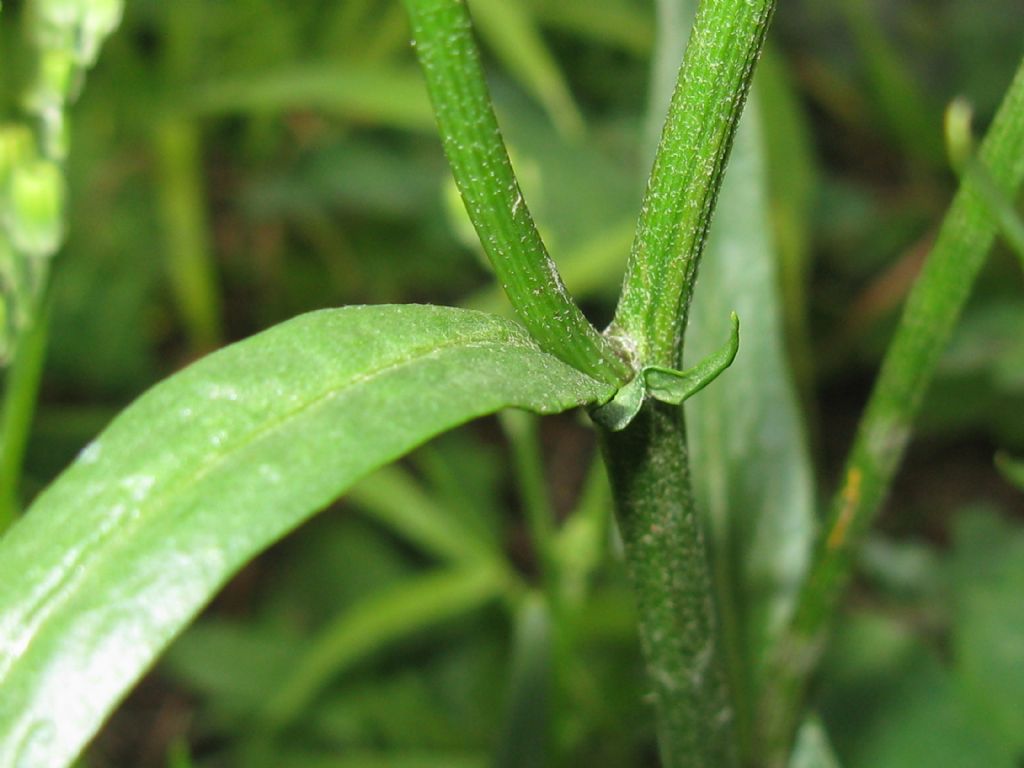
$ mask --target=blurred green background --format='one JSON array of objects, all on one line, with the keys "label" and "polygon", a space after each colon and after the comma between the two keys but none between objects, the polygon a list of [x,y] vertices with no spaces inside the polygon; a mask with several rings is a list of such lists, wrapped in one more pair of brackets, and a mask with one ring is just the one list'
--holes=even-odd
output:
[{"label": "blurred green background", "polygon": [[[244,570],[121,708],[83,762],[89,766],[632,766],[655,765],[654,739],[631,610],[590,431],[574,415],[537,422],[515,414],[455,431],[360,485],[355,492]],[[123,25],[107,46],[72,114],[68,241],[53,269],[53,315],[41,399],[26,461],[25,495],[41,489],[129,400],[205,352],[311,309],[357,303],[430,302],[506,311],[457,203],[397,0],[129,0]],[[901,305],[957,183],[943,144],[942,111],[956,95],[970,101],[981,134],[1024,51],[1024,15],[1019,0],[788,0],[780,4],[756,92],[761,128],[752,156],[767,170],[765,210],[777,260],[771,291],[779,305],[789,371],[768,372],[795,387],[820,497],[826,499]],[[1009,247],[997,245],[929,396],[918,434],[876,534],[870,541],[813,700],[842,766],[1024,766],[1024,497],[996,470],[994,454],[1024,455],[1024,263]],[[471,0],[500,120],[531,209],[569,285],[596,323],[610,319],[662,110],[650,87],[658,22],[649,0]],[[4,110],[15,115],[21,77],[20,3],[7,0],[0,22]],[[448,534],[500,552],[501,574],[437,570]],[[538,554],[528,512],[548,505],[563,523],[556,536],[557,586]],[[424,535],[409,518],[433,521]]]}]

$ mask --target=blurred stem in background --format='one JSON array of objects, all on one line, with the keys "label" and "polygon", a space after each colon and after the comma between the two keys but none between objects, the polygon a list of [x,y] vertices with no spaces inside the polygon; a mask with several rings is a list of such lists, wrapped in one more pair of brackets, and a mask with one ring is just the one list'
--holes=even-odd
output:
[{"label": "blurred stem in background", "polygon": [[209,227],[205,206],[206,199],[203,177],[201,133],[197,121],[170,117],[159,122],[153,135],[168,274],[192,353],[201,354],[215,349],[222,340],[221,307],[215,266],[209,241]]},{"label": "blurred stem in background", "polygon": [[[199,355],[212,350],[223,340],[221,303],[216,269],[209,236],[210,228],[206,210],[207,198],[204,180],[202,135],[199,116],[185,114],[171,114],[157,121],[152,139],[167,271],[173,296],[182,320],[191,353]],[[164,77],[169,85],[191,81],[200,60],[201,38],[193,26],[198,15],[196,3],[179,0],[166,6],[167,21],[163,60]]]},{"label": "blurred stem in background", "polygon": [[[900,323],[890,345],[846,463],[842,484],[831,505],[828,520],[789,630],[777,647],[760,712],[767,766],[783,765],[795,728],[807,681],[819,661],[840,599],[850,580],[858,543],[877,517],[910,438],[912,426],[928,386],[998,230],[998,222],[974,173],[966,175],[944,220],[937,239],[907,301]],[[995,185],[1008,199],[1014,199],[1024,180],[1024,65],[1022,61],[977,157]]]},{"label": "blurred stem in background", "polygon": [[0,531],[10,525],[21,509],[18,497],[24,453],[30,430],[45,357],[48,307],[47,294],[50,263],[63,241],[65,197],[63,167],[68,151],[67,107],[80,93],[86,70],[95,63],[104,39],[120,24],[122,0],[35,0],[24,7],[25,28],[35,54],[35,71],[23,94],[23,106],[34,123],[34,133],[17,124],[3,126],[0,142],[0,212],[4,232],[0,232],[0,274],[5,320],[16,319],[10,327],[10,366],[4,378],[3,412],[0,430]]}]

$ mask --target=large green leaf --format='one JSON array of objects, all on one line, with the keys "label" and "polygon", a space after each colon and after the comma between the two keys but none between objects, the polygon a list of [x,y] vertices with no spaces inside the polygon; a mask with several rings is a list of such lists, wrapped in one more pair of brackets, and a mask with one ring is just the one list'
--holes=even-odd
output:
[{"label": "large green leaf", "polygon": [[504,407],[520,407],[547,414],[609,397],[610,390],[539,350],[517,324],[475,312],[424,306],[349,307],[305,315],[208,357],[151,390],[119,417],[40,498],[0,543],[0,766],[65,766],[93,734],[105,716],[162,649],[243,563],[343,492],[353,481],[447,428]]}]

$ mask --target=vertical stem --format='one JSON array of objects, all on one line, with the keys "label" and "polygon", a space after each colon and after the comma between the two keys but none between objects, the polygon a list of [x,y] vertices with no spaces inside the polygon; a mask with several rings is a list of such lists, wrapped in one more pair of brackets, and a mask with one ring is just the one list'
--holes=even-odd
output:
[{"label": "vertical stem", "polygon": [[37,296],[31,299],[34,305],[30,313],[29,325],[19,333],[11,363],[4,382],[3,409],[0,418],[0,534],[20,515],[19,490],[24,455],[31,428],[46,351],[49,311],[46,298]]},{"label": "vertical stem", "polygon": [[[946,216],[932,250],[908,298],[900,323],[890,344],[846,463],[842,484],[831,505],[829,517],[791,623],[774,652],[760,709],[762,747],[767,765],[783,765],[796,725],[807,679],[819,659],[832,619],[851,576],[857,544],[878,515],[909,440],[912,425],[936,368],[996,234],[998,223],[974,174],[967,174]],[[1012,200],[1024,181],[1024,64],[1023,60],[980,151],[979,161],[1003,194]]]},{"label": "vertical stem", "polygon": [[512,168],[493,109],[473,35],[469,15],[463,0],[405,0],[413,31],[417,53],[435,112],[442,142],[465,207],[499,279],[519,317],[542,348],[601,381],[622,384],[633,374],[609,341],[597,332],[568,294],[536,228]]},{"label": "vertical stem", "polygon": [[715,768],[737,764],[733,710],[728,694],[706,549],[691,491],[682,409],[648,400],[634,421],[621,432],[601,432],[628,569],[640,615],[639,631],[657,712],[659,745],[664,768]]},{"label": "vertical stem", "polygon": [[683,331],[691,293],[731,145],[775,5],[774,0],[702,0],[697,13],[644,199],[612,332],[642,365],[674,367],[680,364]]}]

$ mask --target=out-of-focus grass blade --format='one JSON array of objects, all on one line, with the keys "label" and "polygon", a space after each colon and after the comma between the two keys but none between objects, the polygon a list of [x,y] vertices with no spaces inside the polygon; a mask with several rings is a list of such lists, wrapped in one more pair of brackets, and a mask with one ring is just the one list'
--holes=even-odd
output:
[{"label": "out-of-focus grass blade", "polygon": [[464,568],[427,574],[369,596],[361,603],[348,609],[315,637],[309,647],[297,661],[285,680],[271,694],[259,719],[274,729],[282,728],[295,721],[322,690],[344,671],[373,653],[430,626],[472,611],[503,594],[509,584],[508,575],[501,567],[493,564],[484,564]]},{"label": "out-of-focus grass blade", "polygon": [[203,182],[202,149],[199,126],[192,120],[170,118],[157,125],[154,138],[160,207],[165,247],[166,266],[183,321],[194,352],[203,353],[213,350],[222,339],[221,305],[206,213],[206,196]]},{"label": "out-of-focus grass blade", "polygon": [[556,126],[566,136],[578,136],[584,131],[584,122],[563,75],[528,10],[523,7],[522,0],[471,0],[470,5],[474,22],[479,33],[515,78],[542,104]]},{"label": "out-of-focus grass blade", "polygon": [[806,567],[815,527],[812,470],[784,346],[777,259],[769,217],[759,92],[755,87],[738,131],[694,295],[687,331],[687,366],[713,352],[721,342],[730,310],[741,316],[745,332],[739,353],[727,374],[685,405],[692,446],[694,488],[709,525],[714,564],[738,705],[747,706],[756,692],[762,655],[787,618]]},{"label": "out-of-focus grass blade", "polygon": [[614,46],[638,55],[649,53],[654,40],[655,28],[652,16],[643,6],[621,0],[527,0],[528,7],[539,23],[577,36],[584,37],[609,46]]},{"label": "out-of-focus grass blade", "polygon": [[897,139],[908,154],[933,164],[940,164],[943,160],[940,111],[923,96],[921,84],[915,82],[914,77],[891,43],[887,39],[872,8],[874,4],[859,0],[844,0],[837,5],[851,32],[866,70],[867,79],[887,129]]},{"label": "out-of-focus grass blade", "polygon": [[238,112],[267,114],[295,110],[317,110],[343,118],[431,133],[437,128],[421,75],[413,68],[360,67],[330,63],[304,66],[213,81],[201,85],[185,100],[184,107],[201,115],[210,115]]},{"label": "out-of-focus grass blade", "polygon": [[781,55],[771,46],[767,46],[759,66],[757,85],[761,109],[763,137],[762,144],[765,159],[771,223],[776,246],[786,344],[790,364],[806,412],[813,412],[813,396],[814,376],[807,315],[808,309],[807,287],[811,265],[811,229],[816,186],[818,182],[809,129]]},{"label": "out-of-focus grass blade", "polygon": [[546,765],[551,722],[552,648],[551,621],[545,601],[538,595],[531,595],[523,602],[518,614],[506,715],[493,764],[494,768],[542,768]]},{"label": "out-of-focus grass blade", "polygon": [[453,515],[434,501],[406,471],[397,466],[390,466],[381,469],[358,483],[349,490],[347,497],[369,517],[384,525],[403,538],[439,558],[457,562],[492,560],[500,556],[493,543],[480,537],[475,530],[468,529]]}]

